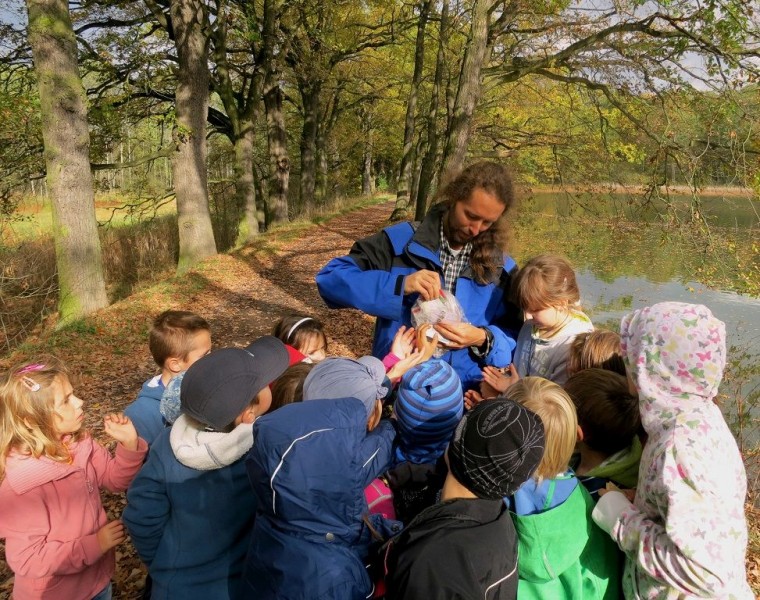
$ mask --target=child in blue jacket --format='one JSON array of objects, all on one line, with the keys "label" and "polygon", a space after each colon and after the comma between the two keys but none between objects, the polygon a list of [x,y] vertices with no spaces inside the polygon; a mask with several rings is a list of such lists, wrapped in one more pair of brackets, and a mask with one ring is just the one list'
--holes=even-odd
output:
[{"label": "child in blue jacket", "polygon": [[144,383],[137,397],[123,412],[131,419],[140,437],[145,439],[150,446],[168,424],[160,411],[162,395],[172,379],[183,373],[196,361],[210,352],[211,346],[210,327],[206,320],[192,312],[172,310],[167,310],[158,315],[155,319],[149,335],[149,349],[154,360],[162,371]]},{"label": "child in blue jacket", "polygon": [[128,504],[122,516],[139,555],[153,579],[151,599],[181,598],[185,600],[233,600],[244,597],[242,578],[243,564],[257,507],[246,480],[244,458],[253,441],[252,423],[270,407],[271,394],[268,384],[280,375],[288,366],[288,353],[281,341],[266,335],[244,349],[233,348],[222,349],[202,358],[187,370],[181,386],[181,416],[158,436],[151,448],[148,460],[133,482],[127,494]]},{"label": "child in blue jacket", "polygon": [[374,479],[387,470],[392,460],[395,428],[388,420],[381,420],[382,400],[391,390],[381,362],[372,356],[359,359],[329,358],[315,366],[304,382],[304,402],[287,405],[258,420],[254,426],[254,443],[247,457],[247,470],[259,506],[245,569],[245,577],[250,597],[260,600],[279,598],[298,599],[364,599],[372,594],[373,586],[365,564],[374,535],[390,532],[386,525],[400,529],[400,524],[385,521],[380,515],[370,515],[363,490]]}]

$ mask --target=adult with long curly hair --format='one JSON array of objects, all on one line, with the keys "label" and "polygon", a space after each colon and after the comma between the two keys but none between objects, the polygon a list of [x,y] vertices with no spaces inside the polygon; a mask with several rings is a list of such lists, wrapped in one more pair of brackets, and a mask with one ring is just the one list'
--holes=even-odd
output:
[{"label": "adult with long curly hair", "polygon": [[436,201],[420,224],[404,222],[383,229],[378,233],[356,242],[348,255],[331,260],[316,276],[317,286],[322,297],[331,308],[356,308],[377,317],[372,353],[379,358],[388,353],[395,333],[401,325],[411,326],[411,308],[419,297],[428,300],[438,298],[442,289],[454,294],[462,306],[468,323],[438,323],[435,330],[449,341],[444,358],[459,374],[465,389],[474,387],[481,376],[480,370],[484,365],[509,365],[521,321],[520,310],[508,300],[510,284],[517,267],[513,259],[506,254],[507,230],[507,214],[514,201],[512,177],[505,166],[493,162],[479,162],[469,166],[440,190]]}]

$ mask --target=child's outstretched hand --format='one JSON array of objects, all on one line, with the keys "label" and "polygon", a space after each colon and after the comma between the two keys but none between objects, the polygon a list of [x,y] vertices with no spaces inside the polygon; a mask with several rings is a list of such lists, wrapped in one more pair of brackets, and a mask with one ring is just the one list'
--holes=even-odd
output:
[{"label": "child's outstretched hand", "polygon": [[395,334],[390,350],[390,352],[400,359],[406,358],[413,352],[415,345],[415,330],[412,326],[408,328],[402,325]]},{"label": "child's outstretched hand", "polygon": [[487,366],[482,370],[483,382],[492,388],[497,394],[502,394],[508,390],[511,386],[521,379],[512,363],[503,371],[493,366]]},{"label": "child's outstretched hand", "polygon": [[430,339],[426,335],[431,326],[425,323],[416,330],[416,339],[417,347],[407,356],[396,363],[387,373],[388,378],[392,381],[396,381],[401,378],[404,374],[415,366],[429,359],[433,354],[438,342],[438,335],[434,334]]},{"label": "child's outstretched hand", "polygon": [[126,539],[126,533],[123,523],[119,520],[114,520],[109,522],[97,532],[97,539],[103,553],[105,553],[119,544]]},{"label": "child's outstretched hand", "polygon": [[464,407],[468,410],[470,410],[476,406],[485,399],[483,397],[479,392],[475,390],[467,390],[464,394]]},{"label": "child's outstretched hand", "polygon": [[434,327],[430,324],[424,324],[419,327],[416,333],[416,346],[421,355],[420,363],[429,360],[433,355],[438,345],[439,336],[436,332],[430,337],[426,334]]},{"label": "child's outstretched hand", "polygon": [[104,428],[106,433],[129,450],[137,450],[138,446],[138,435],[131,420],[127,416],[122,413],[113,413],[108,415],[104,419]]}]

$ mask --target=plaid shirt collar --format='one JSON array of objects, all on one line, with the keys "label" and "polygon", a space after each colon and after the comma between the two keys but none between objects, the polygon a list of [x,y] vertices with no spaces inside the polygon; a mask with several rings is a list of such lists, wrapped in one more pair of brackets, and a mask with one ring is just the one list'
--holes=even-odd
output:
[{"label": "plaid shirt collar", "polygon": [[452,250],[444,231],[443,216],[440,221],[439,230],[440,242],[439,257],[442,267],[444,278],[444,289],[453,294],[456,292],[456,282],[461,273],[468,263],[472,249],[472,245],[469,241],[456,255]]}]

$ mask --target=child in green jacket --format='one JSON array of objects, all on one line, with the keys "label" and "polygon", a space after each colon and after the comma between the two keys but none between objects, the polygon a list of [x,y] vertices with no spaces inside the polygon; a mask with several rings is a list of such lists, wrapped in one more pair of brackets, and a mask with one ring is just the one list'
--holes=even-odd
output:
[{"label": "child in green jacket", "polygon": [[518,536],[518,596],[520,600],[553,599],[613,600],[620,597],[620,553],[590,518],[595,503],[568,466],[576,444],[578,427],[576,412],[571,399],[561,387],[543,378],[525,377],[508,389],[507,396],[537,414],[543,422],[546,440],[544,456],[534,475],[505,501],[510,508]]}]

